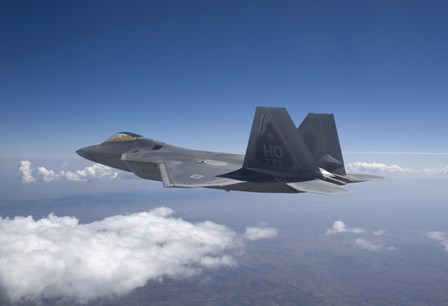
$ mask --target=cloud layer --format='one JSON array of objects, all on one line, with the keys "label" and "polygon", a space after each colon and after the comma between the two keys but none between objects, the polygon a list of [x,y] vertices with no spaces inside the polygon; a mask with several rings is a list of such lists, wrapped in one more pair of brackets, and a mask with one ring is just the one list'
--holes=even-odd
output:
[{"label": "cloud layer", "polygon": [[396,248],[392,247],[386,247],[381,243],[378,242],[374,242],[365,238],[357,238],[355,241],[355,245],[356,245],[361,249],[370,251],[374,252],[378,252],[384,250],[393,250]]},{"label": "cloud layer", "polygon": [[274,238],[278,236],[278,230],[274,228],[270,227],[249,227],[246,229],[245,238],[248,240],[254,241],[256,240],[270,238]]},{"label": "cloud layer", "polygon": [[[60,217],[53,215],[37,220],[30,217],[0,218],[0,289],[12,303],[24,300],[38,300],[42,298],[66,298],[83,303],[99,297],[125,294],[151,280],[161,280],[166,277],[175,278],[189,277],[204,270],[225,266],[231,267],[237,264],[235,256],[244,246],[244,236],[235,232],[228,227],[208,221],[197,223],[192,223],[173,217],[173,211],[168,208],[160,208],[147,212],[115,216],[87,224],[80,224],[75,217]],[[255,235],[256,239],[275,237],[271,233],[277,230],[265,228],[256,232],[265,234]]]},{"label": "cloud layer", "polygon": [[381,163],[371,162],[373,163],[361,162],[353,162],[345,165],[347,172],[356,173],[371,173],[376,174],[380,173],[391,174],[417,174],[440,175],[444,175],[448,174],[448,167],[440,169],[417,169],[407,168],[401,167],[397,165],[388,165]]},{"label": "cloud layer", "polygon": [[437,231],[433,231],[425,234],[427,237],[437,242],[444,247],[445,251],[447,251],[448,253],[448,234],[447,232]]},{"label": "cloud layer", "polygon": [[[363,228],[357,227],[349,228],[342,220],[338,220],[333,223],[331,228],[326,231],[326,235],[332,235],[344,233],[350,233],[358,235],[371,235],[377,237],[376,240],[378,240],[380,236],[382,236],[387,232],[384,230],[369,231]],[[373,241],[366,238],[355,238],[354,245],[361,249],[370,251],[375,252],[379,252],[383,250],[394,250],[394,247],[388,247],[384,246],[382,242],[377,241]]]},{"label": "cloud layer", "polygon": [[[83,182],[99,180],[112,180],[121,178],[119,172],[107,166],[95,163],[93,165],[80,170],[70,171],[57,171],[41,166],[33,169],[31,162],[26,160],[24,161],[20,161],[18,169],[20,176],[20,181],[23,183],[30,183],[38,181],[46,182],[69,181]],[[356,173],[389,174],[415,174],[438,175],[448,175],[448,167],[440,169],[418,169],[404,168],[397,165],[388,165],[381,163],[353,162],[345,165],[347,172]]]},{"label": "cloud layer", "polygon": [[353,233],[357,234],[366,233],[366,230],[362,228],[351,228],[347,227],[343,221],[342,221],[339,220],[334,222],[331,228],[326,231],[327,236],[328,235],[331,235],[339,233]]},{"label": "cloud layer", "polygon": [[21,161],[19,164],[18,170],[20,173],[20,179],[22,183],[30,183],[35,181],[36,179],[33,177],[31,167],[31,163],[28,161]]},{"label": "cloud layer", "polygon": [[22,183],[29,183],[37,181],[49,182],[64,181],[71,181],[82,182],[107,179],[111,180],[118,179],[119,175],[117,171],[115,171],[109,167],[96,163],[81,170],[71,171],[56,171],[40,166],[35,169],[33,169],[29,161],[20,161],[18,169],[20,173],[20,179]]}]

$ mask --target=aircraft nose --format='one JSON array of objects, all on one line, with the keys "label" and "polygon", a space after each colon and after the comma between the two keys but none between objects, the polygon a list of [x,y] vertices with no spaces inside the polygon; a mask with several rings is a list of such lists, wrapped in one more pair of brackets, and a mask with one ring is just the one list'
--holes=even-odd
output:
[{"label": "aircraft nose", "polygon": [[80,156],[87,159],[92,159],[94,151],[92,147],[93,146],[86,146],[88,147],[83,147],[77,150],[76,153]]},{"label": "aircraft nose", "polygon": [[86,153],[86,147],[82,147],[84,148],[81,148],[77,150],[76,151],[77,154],[82,157],[85,157]]}]

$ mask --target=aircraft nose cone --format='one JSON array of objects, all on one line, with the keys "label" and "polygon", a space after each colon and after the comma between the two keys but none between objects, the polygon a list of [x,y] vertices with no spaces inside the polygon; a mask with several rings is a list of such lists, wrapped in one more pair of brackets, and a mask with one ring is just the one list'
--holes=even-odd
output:
[{"label": "aircraft nose cone", "polygon": [[77,150],[76,153],[80,156],[87,159],[92,160],[94,151],[91,146],[86,146],[88,147],[84,147]]},{"label": "aircraft nose cone", "polygon": [[108,151],[104,152],[104,148],[100,145],[94,145],[90,146],[82,147],[75,152],[80,156],[88,160],[96,162],[101,162],[101,160],[105,157],[107,157],[107,152]]}]

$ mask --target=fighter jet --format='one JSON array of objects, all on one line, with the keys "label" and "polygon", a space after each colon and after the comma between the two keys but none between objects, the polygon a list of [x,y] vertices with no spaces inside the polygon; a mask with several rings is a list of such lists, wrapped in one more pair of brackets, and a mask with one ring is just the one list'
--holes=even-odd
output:
[{"label": "fighter jet", "polygon": [[343,186],[349,183],[360,182],[380,177],[357,174],[347,174],[345,169],[337,131],[333,114],[309,113],[297,129],[285,108],[257,107],[254,118],[247,148],[245,155],[222,153],[194,150],[171,145],[130,132],[121,132],[114,135],[101,144],[85,147],[75,151],[81,156],[89,160],[126,171],[132,172],[140,178],[162,182],[164,187],[191,188],[201,187],[234,191],[277,193],[299,193],[308,192],[320,194],[338,194],[348,192]]}]

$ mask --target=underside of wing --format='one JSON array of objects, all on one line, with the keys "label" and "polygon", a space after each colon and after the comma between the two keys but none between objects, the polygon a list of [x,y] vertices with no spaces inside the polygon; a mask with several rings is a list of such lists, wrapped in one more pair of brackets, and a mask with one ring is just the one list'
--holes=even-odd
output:
[{"label": "underside of wing", "polygon": [[350,191],[337,185],[318,179],[313,180],[300,182],[286,182],[287,185],[301,192],[305,192],[321,194],[330,195],[349,193]]},{"label": "underside of wing", "polygon": [[177,187],[184,188],[207,187],[221,187],[241,183],[246,181],[226,177],[226,174],[233,172],[242,166],[236,162],[232,161],[232,157],[216,159],[209,158],[178,156],[178,158],[165,159],[157,155],[143,153],[145,154],[123,154],[122,159],[133,173],[142,178],[154,180],[159,180],[163,182],[164,187]]},{"label": "underside of wing", "polygon": [[165,162],[158,165],[164,187],[196,188],[197,187],[220,187],[237,184],[244,182],[239,180],[219,176],[228,173],[225,167],[220,166],[185,162],[177,161],[172,161],[170,162]]}]

